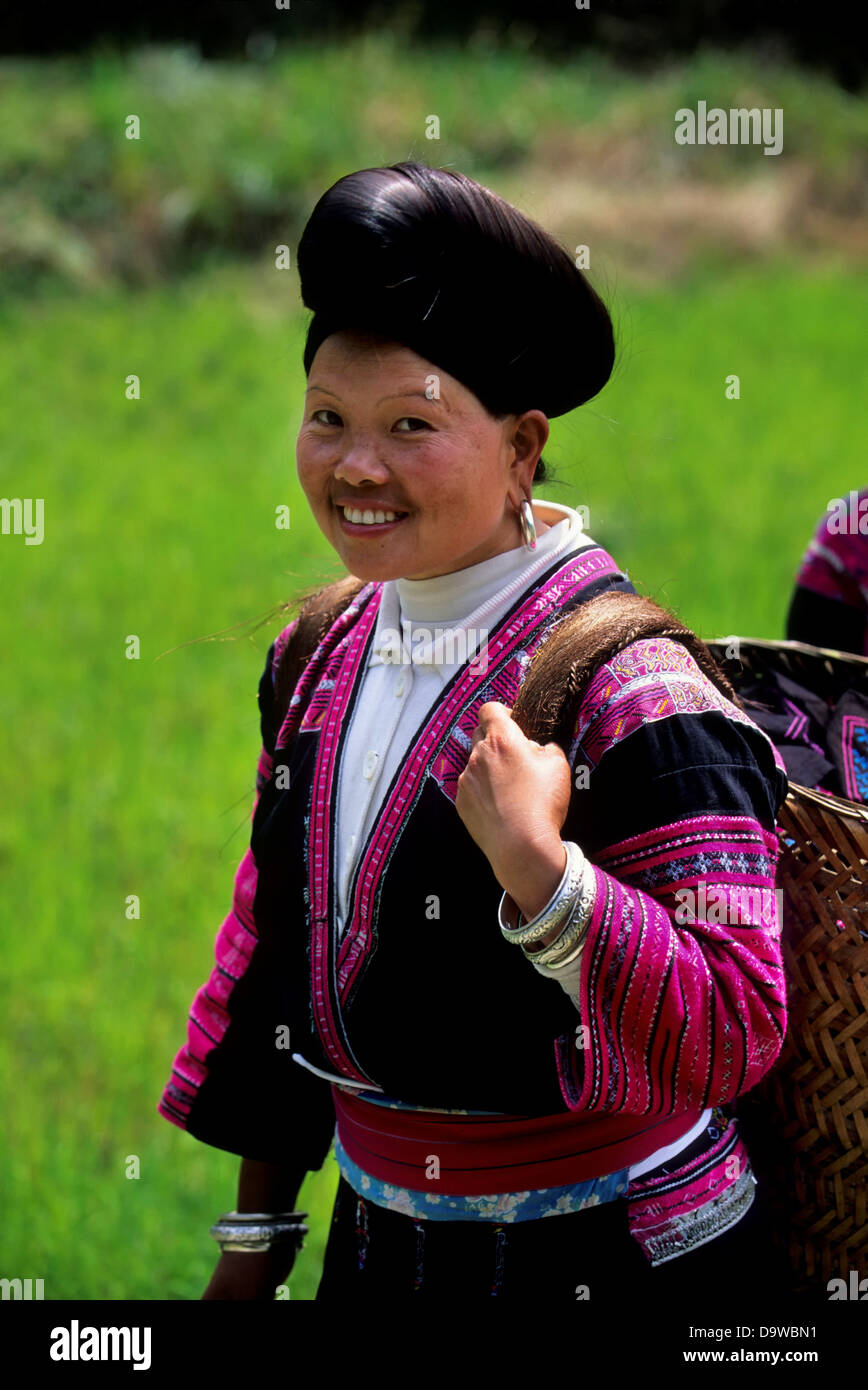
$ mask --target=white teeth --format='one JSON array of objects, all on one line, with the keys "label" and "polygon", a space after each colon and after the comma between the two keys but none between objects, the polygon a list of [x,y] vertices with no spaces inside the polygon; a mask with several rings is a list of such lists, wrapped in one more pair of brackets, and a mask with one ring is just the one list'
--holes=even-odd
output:
[{"label": "white teeth", "polygon": [[378,510],[375,512],[369,509],[363,511],[357,508],[352,508],[344,506],[342,510],[346,519],[354,524],[374,524],[397,520],[397,514],[391,511]]}]

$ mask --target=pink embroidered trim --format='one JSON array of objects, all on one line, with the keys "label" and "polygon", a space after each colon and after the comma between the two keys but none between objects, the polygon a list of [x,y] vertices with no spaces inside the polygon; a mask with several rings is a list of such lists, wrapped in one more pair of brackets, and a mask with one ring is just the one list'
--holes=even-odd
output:
[{"label": "pink embroidered trim", "polygon": [[732,1119],[720,1139],[710,1150],[672,1173],[631,1182],[627,1192],[629,1230],[652,1265],[659,1265],[719,1236],[744,1216],[752,1204],[755,1196],[755,1181],[746,1149],[737,1132],[737,1121]]},{"label": "pink embroidered trim", "polygon": [[844,754],[845,789],[849,800],[860,801],[864,799],[856,774],[856,738],[862,730],[868,735],[868,720],[858,715],[844,715],[842,722],[842,742]]},{"label": "pink embroidered trim", "polygon": [[336,750],[343,722],[343,715],[355,688],[366,643],[376,620],[382,589],[380,584],[347,638],[340,644],[328,666],[328,701],[319,718],[321,730],[317,749],[312,789],[310,817],[306,838],[311,924],[311,974],[313,1013],[320,1039],[335,1069],[343,1075],[358,1081],[375,1081],[362,1071],[350,1056],[341,1039],[328,978],[331,948],[331,919],[329,910],[331,827],[331,814],[336,766]]}]

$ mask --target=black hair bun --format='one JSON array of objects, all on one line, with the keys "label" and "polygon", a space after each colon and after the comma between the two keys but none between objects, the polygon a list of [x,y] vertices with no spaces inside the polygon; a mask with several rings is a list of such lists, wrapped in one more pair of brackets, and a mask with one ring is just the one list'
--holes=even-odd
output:
[{"label": "black hair bun", "polygon": [[540,226],[490,190],[459,173],[407,162],[357,171],[338,180],[316,203],[297,249],[303,303],[314,312],[305,347],[304,366],[308,374],[317,349],[328,335],[345,328],[372,332],[404,344],[466,385],[494,415],[538,408],[549,417],[559,416],[593,398],[610,379],[615,351],[611,320],[605,305],[563,247]]}]

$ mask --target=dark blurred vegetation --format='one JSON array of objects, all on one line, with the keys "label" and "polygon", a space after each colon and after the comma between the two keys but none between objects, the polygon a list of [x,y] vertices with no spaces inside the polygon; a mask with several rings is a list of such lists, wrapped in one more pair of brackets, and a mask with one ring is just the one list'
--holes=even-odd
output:
[{"label": "dark blurred vegetation", "polygon": [[404,5],[377,0],[287,0],[286,8],[277,8],[274,0],[197,0],[182,4],[154,0],[145,4],[90,3],[56,6],[48,17],[41,6],[8,5],[0,16],[0,53],[72,52],[109,39],[125,45],[182,40],[195,42],[205,56],[237,55],[249,46],[262,48],[275,38],[345,38],[355,31],[387,30],[405,39],[501,39],[556,59],[590,50],[644,70],[668,58],[689,56],[705,47],[745,49],[775,61],[791,61],[824,71],[850,91],[865,83],[865,25],[858,26],[859,7],[833,0],[822,5],[776,0],[623,0],[608,4],[594,0],[583,10],[570,0],[496,0],[414,0]]}]

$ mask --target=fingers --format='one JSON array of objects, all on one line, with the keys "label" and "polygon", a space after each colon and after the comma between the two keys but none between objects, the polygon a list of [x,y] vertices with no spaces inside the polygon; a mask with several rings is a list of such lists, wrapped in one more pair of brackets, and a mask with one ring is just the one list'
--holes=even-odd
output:
[{"label": "fingers", "polygon": [[478,712],[478,720],[471,737],[471,744],[472,748],[485,739],[488,733],[504,727],[505,724],[511,722],[510,708],[497,701],[488,701],[481,706]]},{"label": "fingers", "polygon": [[478,714],[478,721],[483,727],[505,721],[511,721],[511,708],[499,701],[487,701],[481,705]]}]

